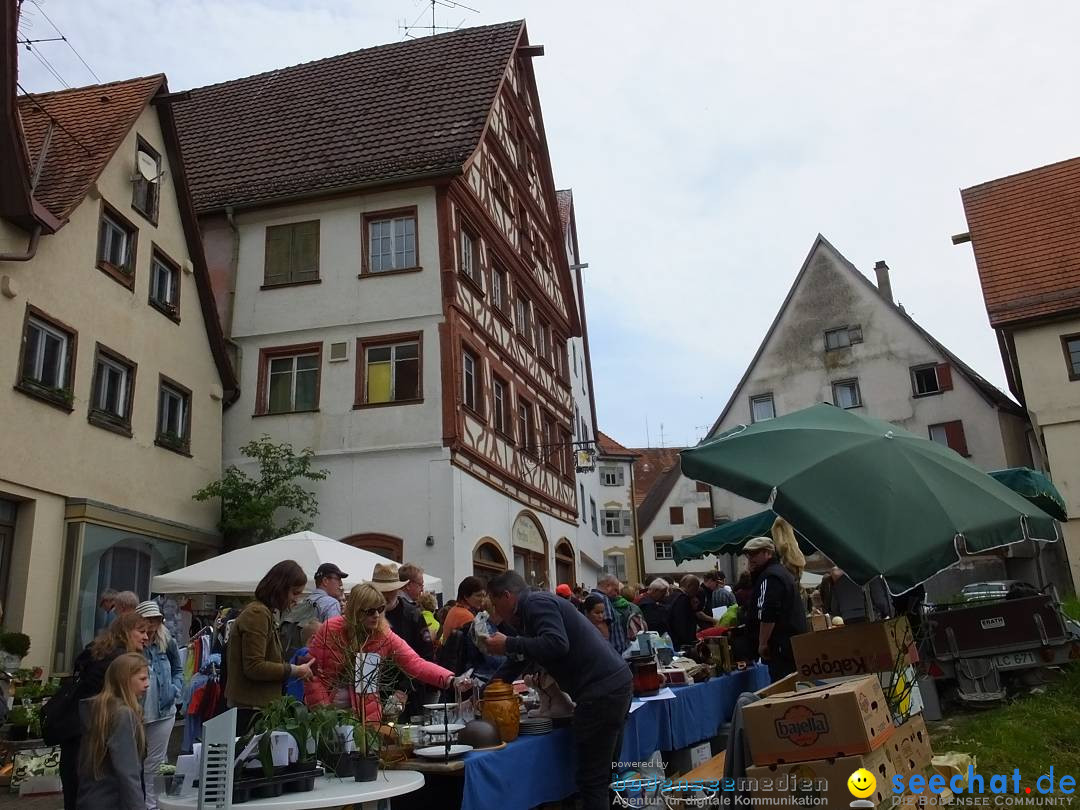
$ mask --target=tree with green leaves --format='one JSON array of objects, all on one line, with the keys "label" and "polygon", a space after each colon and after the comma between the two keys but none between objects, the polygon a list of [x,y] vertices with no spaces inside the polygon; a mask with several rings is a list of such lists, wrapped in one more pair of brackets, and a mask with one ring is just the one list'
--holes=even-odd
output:
[{"label": "tree with green leaves", "polygon": [[[296,453],[290,443],[274,443],[267,434],[240,447],[242,454],[258,464],[258,476],[254,477],[233,464],[227,467],[221,480],[208,484],[192,496],[199,502],[221,498],[221,518],[218,525],[224,536],[227,548],[238,548],[263,542],[277,537],[312,528],[319,512],[317,499],[314,493],[304,488],[303,482],[324,480],[329,474],[327,470],[312,470],[314,452],[310,447]],[[275,514],[282,509],[291,517],[281,523],[275,521]]]}]

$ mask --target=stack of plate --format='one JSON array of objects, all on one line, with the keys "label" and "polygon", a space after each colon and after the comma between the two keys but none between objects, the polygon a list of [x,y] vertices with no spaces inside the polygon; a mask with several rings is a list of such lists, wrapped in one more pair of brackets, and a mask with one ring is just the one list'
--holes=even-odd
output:
[{"label": "stack of plate", "polygon": [[520,729],[519,733],[522,735],[539,735],[546,734],[552,731],[553,726],[551,718],[541,717],[539,718],[523,718],[520,722]]}]

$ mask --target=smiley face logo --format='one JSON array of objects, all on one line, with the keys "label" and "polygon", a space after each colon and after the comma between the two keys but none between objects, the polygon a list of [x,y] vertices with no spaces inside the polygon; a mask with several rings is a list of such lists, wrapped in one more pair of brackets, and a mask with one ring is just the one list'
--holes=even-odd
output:
[{"label": "smiley face logo", "polygon": [[851,774],[848,780],[848,787],[851,794],[856,798],[863,799],[870,797],[876,789],[876,780],[873,774],[864,768],[861,768]]}]

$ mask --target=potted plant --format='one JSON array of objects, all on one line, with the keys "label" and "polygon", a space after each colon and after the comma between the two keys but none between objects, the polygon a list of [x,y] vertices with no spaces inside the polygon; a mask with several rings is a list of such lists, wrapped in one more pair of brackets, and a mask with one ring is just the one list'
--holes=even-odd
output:
[{"label": "potted plant", "polygon": [[17,632],[2,632],[0,636],[0,668],[10,672],[17,669],[21,661],[29,652],[31,640],[28,635]]},{"label": "potted plant", "polygon": [[40,702],[42,695],[42,684],[35,682],[31,682],[16,687],[13,691],[13,697],[16,704],[24,702]]},{"label": "potted plant", "polygon": [[361,721],[354,724],[353,728],[354,752],[350,755],[355,782],[366,782],[373,781],[377,778],[379,766],[379,753],[381,745],[381,737],[378,728],[366,724]]},{"label": "potted plant", "polygon": [[31,736],[40,736],[40,716],[37,708],[32,706],[16,705],[7,716],[10,724],[9,739],[14,740],[24,740]]},{"label": "potted plant", "polygon": [[274,761],[273,740],[273,732],[284,732],[293,737],[299,751],[298,764],[307,768],[313,764],[315,748],[312,730],[313,715],[304,704],[289,696],[283,696],[259,711],[252,725],[251,735],[262,734],[258,748],[258,756],[266,776],[272,775],[276,769],[288,768],[287,758],[283,764]]},{"label": "potted plant", "polygon": [[349,756],[354,744],[353,725],[353,717],[348,711],[327,707],[314,707],[310,709],[312,717],[311,730],[316,743],[317,756],[325,768],[339,777],[352,776],[352,765]]}]

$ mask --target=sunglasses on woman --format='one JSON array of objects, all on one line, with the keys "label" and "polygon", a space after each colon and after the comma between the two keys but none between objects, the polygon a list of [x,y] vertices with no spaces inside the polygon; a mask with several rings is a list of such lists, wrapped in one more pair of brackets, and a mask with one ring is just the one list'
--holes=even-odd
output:
[{"label": "sunglasses on woman", "polygon": [[386,609],[385,605],[377,607],[364,610],[364,614],[368,617],[372,617],[384,613]]}]

